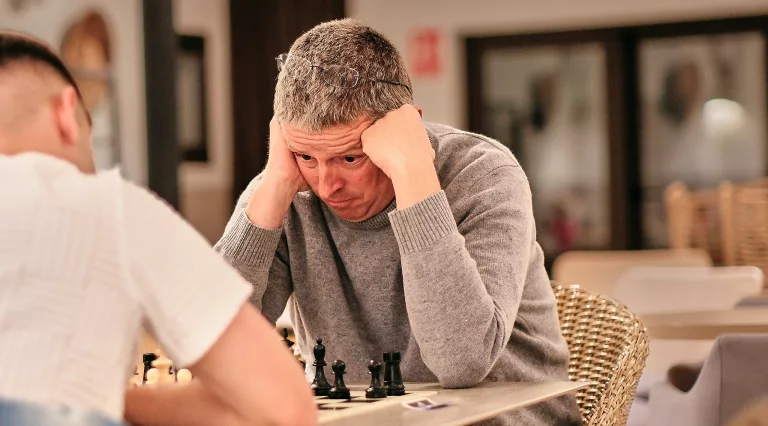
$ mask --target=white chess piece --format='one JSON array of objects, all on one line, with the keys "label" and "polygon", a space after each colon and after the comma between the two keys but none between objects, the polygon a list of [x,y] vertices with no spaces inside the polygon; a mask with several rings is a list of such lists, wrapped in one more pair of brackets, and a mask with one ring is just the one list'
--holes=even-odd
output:
[{"label": "white chess piece", "polygon": [[152,368],[147,371],[146,378],[146,384],[153,384],[158,383],[160,374],[157,368]]},{"label": "white chess piece", "polygon": [[165,355],[160,354],[157,359],[152,362],[153,367],[158,370],[158,382],[164,383],[176,381],[175,380],[174,376],[170,373],[173,362],[169,359],[164,356]]},{"label": "white chess piece", "polygon": [[189,369],[181,369],[177,371],[176,376],[177,382],[183,383],[184,382],[188,382],[192,380],[192,375]]}]

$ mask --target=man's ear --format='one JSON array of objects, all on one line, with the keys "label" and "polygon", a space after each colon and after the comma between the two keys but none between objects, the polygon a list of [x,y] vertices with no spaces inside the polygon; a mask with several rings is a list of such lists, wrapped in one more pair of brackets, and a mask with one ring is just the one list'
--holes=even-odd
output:
[{"label": "man's ear", "polygon": [[58,130],[63,141],[68,145],[75,145],[79,139],[80,130],[77,119],[78,97],[76,91],[71,87],[65,87],[53,100],[53,109],[54,117]]}]

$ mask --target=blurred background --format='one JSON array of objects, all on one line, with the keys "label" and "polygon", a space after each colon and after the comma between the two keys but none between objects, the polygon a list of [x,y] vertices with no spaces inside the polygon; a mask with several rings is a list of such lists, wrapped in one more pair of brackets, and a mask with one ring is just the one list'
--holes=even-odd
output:
[{"label": "blurred background", "polygon": [[[711,245],[710,255],[717,261],[718,218],[712,193],[725,181],[759,184],[766,173],[768,0],[580,0],[507,1],[491,0],[0,0],[0,28],[21,30],[42,38],[57,47],[79,80],[95,122],[96,155],[99,168],[120,167],[127,178],[149,186],[174,206],[212,243],[219,238],[233,207],[234,199],[264,166],[276,71],[274,58],[288,49],[294,38],[321,21],[347,16],[360,19],[387,35],[404,54],[413,79],[416,103],[424,109],[424,118],[488,135],[506,144],[517,156],[531,179],[539,239],[550,262],[567,250],[626,250]],[[674,226],[674,200],[686,199],[684,219]]]}]

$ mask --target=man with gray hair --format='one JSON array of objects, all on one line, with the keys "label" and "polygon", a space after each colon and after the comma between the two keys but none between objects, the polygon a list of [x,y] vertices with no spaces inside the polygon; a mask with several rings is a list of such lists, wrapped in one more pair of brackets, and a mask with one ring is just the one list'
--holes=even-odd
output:
[{"label": "man with gray hair", "polygon": [[[288,53],[276,58],[280,71],[277,83],[267,165],[243,193],[216,249],[254,285],[252,301],[274,323],[288,305],[301,353],[310,359],[315,338],[322,337],[330,359],[343,359],[347,366],[347,382],[366,382],[368,360],[380,359],[382,352],[401,351],[402,378],[407,382],[438,382],[445,388],[469,387],[484,381],[567,381],[568,350],[559,328],[554,297],[544,268],[542,251],[536,241],[530,190],[526,176],[509,150],[494,140],[441,125],[421,122],[421,111],[414,107],[410,80],[401,55],[385,37],[359,22],[347,19],[320,24],[296,40]],[[580,422],[573,396],[565,396],[496,418],[496,424],[571,424]]]}]

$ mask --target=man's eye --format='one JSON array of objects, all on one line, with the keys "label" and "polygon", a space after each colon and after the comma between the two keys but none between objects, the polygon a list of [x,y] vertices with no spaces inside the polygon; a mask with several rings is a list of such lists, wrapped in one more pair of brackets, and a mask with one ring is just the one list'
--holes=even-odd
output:
[{"label": "man's eye", "polygon": [[352,156],[345,156],[344,158],[345,162],[349,163],[353,163],[356,162],[359,158],[360,157]]},{"label": "man's eye", "polygon": [[308,155],[304,154],[295,154],[303,160],[305,161],[309,161],[312,160],[312,157]]}]

